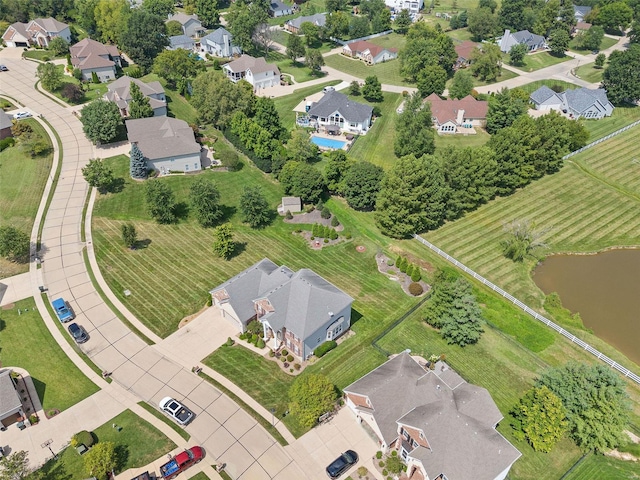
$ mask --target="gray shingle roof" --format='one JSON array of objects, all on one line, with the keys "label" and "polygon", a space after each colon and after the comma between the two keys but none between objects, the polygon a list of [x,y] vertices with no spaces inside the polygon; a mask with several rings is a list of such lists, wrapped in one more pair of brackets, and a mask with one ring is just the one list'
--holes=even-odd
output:
[{"label": "gray shingle roof", "polygon": [[185,35],[178,35],[174,36],[170,36],[169,39],[169,46],[173,48],[182,45],[194,44],[194,40],[190,37]]},{"label": "gray shingle roof", "polygon": [[4,417],[1,416],[13,411],[17,408],[21,408],[21,403],[20,398],[17,393],[10,375],[11,375],[11,369],[6,369],[0,372],[0,419]]},{"label": "gray shingle roof", "polygon": [[571,109],[577,112],[583,112],[592,106],[595,102],[599,101],[604,108],[609,102],[604,89],[595,89],[579,88],[572,90],[567,90],[561,94],[563,97],[567,106]]},{"label": "gray shingle roof", "polygon": [[126,120],[127,135],[130,142],[137,142],[140,149],[146,158],[154,160],[175,156],[198,153],[202,147],[195,141],[194,132],[185,121],[171,117],[159,116],[155,117]]},{"label": "gray shingle roof", "polygon": [[7,128],[10,128],[12,125],[12,117],[7,114],[4,111],[0,110],[0,130]]},{"label": "gray shingle roof", "polygon": [[180,12],[173,14],[172,16],[167,19],[165,23],[171,21],[175,21],[179,22],[183,26],[188,23],[188,22],[193,21],[197,22],[199,24],[201,23],[197,16],[198,15],[188,15],[184,13]]},{"label": "gray shingle roof", "polygon": [[518,32],[512,33],[513,37],[515,38],[518,43],[524,43],[529,46],[535,46],[544,43],[544,37],[532,33],[527,30],[523,30]]},{"label": "gray shingle roof", "polygon": [[542,103],[546,101],[552,97],[558,95],[552,89],[545,85],[544,85],[531,93],[530,98],[533,102],[538,103]]},{"label": "gray shingle roof", "polygon": [[309,22],[314,24],[320,27],[324,26],[326,23],[326,13],[320,13],[308,16],[303,16],[292,19],[286,22],[296,28],[300,28],[301,24],[305,22]]},{"label": "gray shingle roof", "polygon": [[260,73],[268,71],[273,71],[275,75],[280,76],[280,71],[276,65],[267,63],[263,57],[258,57],[256,58],[246,54],[242,54],[239,58],[224,65],[224,68],[236,73],[250,71],[254,74]]},{"label": "gray shingle roof", "polygon": [[289,10],[292,8],[280,0],[271,0],[269,7],[270,10],[275,12],[280,11],[284,11]]},{"label": "gray shingle roof", "polygon": [[574,16],[583,18],[588,15],[591,11],[593,7],[587,6],[581,6],[575,5],[573,6],[574,12]]},{"label": "gray shingle roof", "polygon": [[46,18],[37,18],[32,21],[38,24],[48,32],[53,33],[57,33],[63,30],[68,27],[68,24],[59,21],[51,17]]},{"label": "gray shingle roof", "polygon": [[388,444],[397,438],[398,423],[422,430],[431,448],[419,447],[410,452],[411,456],[421,461],[431,479],[443,473],[451,480],[472,478],[482,480],[494,479],[520,457],[521,453],[493,428],[503,417],[486,389],[466,382],[444,362],[437,362],[434,370],[426,371],[405,351],[344,389],[345,393],[353,393],[367,396],[373,408],[371,412],[383,435],[384,441]]},{"label": "gray shingle roof", "polygon": [[215,44],[223,44],[224,40],[223,35],[227,35],[229,39],[232,39],[232,35],[225,28],[221,27],[208,34],[200,39],[201,42],[208,41]]},{"label": "gray shingle roof", "polygon": [[345,95],[337,91],[326,92],[320,100],[312,105],[308,112],[309,116],[323,117],[327,117],[337,111],[346,121],[360,123],[368,119],[372,115],[373,107],[356,102],[350,99]]}]

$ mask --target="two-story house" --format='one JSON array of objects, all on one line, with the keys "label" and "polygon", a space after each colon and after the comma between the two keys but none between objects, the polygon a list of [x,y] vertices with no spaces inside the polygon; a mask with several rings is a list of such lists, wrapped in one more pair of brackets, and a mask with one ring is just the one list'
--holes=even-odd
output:
[{"label": "two-story house", "polygon": [[50,40],[56,37],[62,38],[67,42],[71,42],[71,33],[68,25],[53,18],[38,18],[26,23],[17,22],[10,25],[4,33],[2,39],[8,47],[24,47],[37,46],[47,48]]},{"label": "two-story house", "polygon": [[200,39],[200,53],[204,55],[209,54],[218,57],[227,58],[241,54],[241,48],[233,43],[233,36],[225,28],[221,27],[208,34]]},{"label": "two-story house", "polygon": [[115,45],[105,45],[89,38],[85,38],[69,48],[72,66],[79,69],[82,73],[83,80],[91,80],[94,72],[96,73],[100,81],[104,82],[112,80],[116,78],[116,66],[121,67],[121,60],[120,53]]},{"label": "two-story house", "polygon": [[369,129],[372,123],[373,108],[371,106],[356,102],[345,95],[334,90],[331,90],[326,92],[320,100],[311,104],[306,113],[310,119],[310,124],[319,127],[323,127],[329,131],[336,127],[341,131],[348,133],[365,134]]},{"label": "two-story house", "polygon": [[220,310],[223,317],[232,322],[240,331],[244,332],[248,323],[253,320],[261,321],[263,327],[264,339],[268,346],[274,350],[285,347],[297,357],[303,360],[308,358],[319,345],[328,340],[334,340],[347,331],[350,327],[352,298],[319,275],[308,269],[302,269],[296,272],[284,266],[279,266],[268,259],[264,259],[210,291],[214,306]]},{"label": "two-story house", "polygon": [[224,65],[223,69],[228,78],[235,83],[241,80],[247,81],[257,90],[280,85],[280,72],[277,66],[272,64],[268,64],[263,57],[255,58],[244,53],[241,57]]},{"label": "two-story house", "polygon": [[150,105],[154,112],[154,116],[165,116],[167,113],[167,104],[164,89],[161,84],[157,81],[146,83],[134,78],[128,76],[124,76],[108,85],[108,89],[104,96],[104,100],[112,101],[117,104],[123,117],[129,116],[128,106],[132,98],[130,90],[130,86],[133,81],[140,89],[143,95],[147,96],[150,101]]},{"label": "two-story house", "polygon": [[422,366],[407,350],[380,366],[344,389],[345,402],[359,422],[367,425],[377,438],[381,449],[385,451],[395,450],[407,465],[407,476],[412,480],[503,480],[521,453],[495,429],[503,417],[486,389],[468,383],[445,363],[441,361],[436,362],[433,370]]},{"label": "two-story house", "polygon": [[191,37],[199,37],[206,29],[202,25],[196,14],[188,15],[184,13],[179,12],[169,16],[165,23],[172,21],[177,21],[181,25],[184,35]]}]

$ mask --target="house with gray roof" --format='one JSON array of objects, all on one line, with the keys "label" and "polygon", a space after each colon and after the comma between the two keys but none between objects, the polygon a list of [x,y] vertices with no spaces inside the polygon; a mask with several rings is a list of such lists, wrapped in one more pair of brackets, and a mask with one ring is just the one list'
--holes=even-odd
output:
[{"label": "house with gray roof", "polygon": [[270,260],[265,258],[214,289],[210,291],[214,306],[220,310],[222,316],[234,324],[241,332],[245,331],[248,323],[254,320],[261,322],[263,327],[263,337],[268,346],[275,351],[281,348],[286,348],[294,355],[303,360],[308,358],[318,346],[326,341],[334,340],[347,331],[350,327],[352,298],[319,275],[308,269],[302,269],[296,272],[285,266],[279,266]]},{"label": "house with gray roof", "polygon": [[588,6],[585,6],[573,5],[574,13],[574,18],[575,18],[577,22],[584,22],[585,18],[592,11],[592,7]]},{"label": "house with gray roof", "polygon": [[193,130],[185,121],[175,118],[163,116],[125,120],[128,140],[133,146],[134,142],[143,154],[148,167],[157,171],[162,175],[177,171],[187,173],[201,170],[201,146],[196,142]]},{"label": "house with gray roof", "polygon": [[574,89],[570,89],[563,92],[557,93],[552,90],[548,87],[542,86],[530,95],[530,99],[536,110],[548,111],[552,110],[559,111],[574,119],[582,118],[589,119],[599,119],[612,115],[614,107],[608,99],[604,89],[588,89],[583,87]]},{"label": "house with gray roof", "polygon": [[200,52],[204,55],[208,54],[224,58],[229,58],[235,55],[240,55],[242,52],[241,48],[233,43],[233,38],[232,34],[222,27],[221,27],[208,34],[200,39]]},{"label": "house with gray roof", "polygon": [[11,116],[6,113],[2,110],[0,110],[0,140],[12,136],[11,129],[12,125],[13,125]]},{"label": "house with gray roof", "polygon": [[13,371],[10,369],[5,369],[0,372],[0,426],[6,427],[18,421],[18,417],[25,417],[20,397],[17,391],[16,384],[11,375]]},{"label": "house with gray roof", "polygon": [[275,17],[279,17],[293,14],[293,7],[279,0],[271,0],[269,4],[269,12],[270,16]]},{"label": "house with gray roof", "polygon": [[235,83],[241,80],[245,80],[253,86],[255,91],[262,89],[280,85],[280,72],[276,64],[268,64],[262,56],[257,58],[244,54],[237,59],[224,65],[223,70],[229,79]]},{"label": "house with gray roof", "polygon": [[323,97],[318,101],[313,103],[307,111],[311,124],[329,129],[336,125],[341,131],[350,133],[365,134],[369,129],[372,123],[373,108],[371,106],[356,102],[338,91],[333,90],[325,93]]},{"label": "house with gray roof", "polygon": [[512,47],[518,44],[525,44],[529,52],[547,48],[546,40],[543,36],[537,35],[525,30],[513,33],[508,29],[506,29],[502,37],[498,38],[497,41],[501,51],[505,53],[509,53]]},{"label": "house with gray roof", "polygon": [[169,45],[165,48],[170,50],[185,49],[183,50],[193,51],[195,47],[195,40],[189,36],[183,35],[177,35],[173,36],[169,36]]},{"label": "house with gray roof", "polygon": [[184,35],[191,37],[199,37],[206,29],[202,25],[196,14],[190,15],[180,12],[174,14],[169,16],[165,23],[172,21],[177,21],[181,25]]},{"label": "house with gray roof", "polygon": [[319,27],[325,27],[326,21],[327,13],[319,13],[313,15],[307,16],[303,16],[299,17],[289,20],[284,24],[284,28],[291,33],[295,34],[299,34],[302,23],[308,22],[313,24]]},{"label": "house with gray roof", "polygon": [[366,424],[376,435],[381,449],[385,451],[395,450],[407,466],[407,476],[412,479],[483,480],[503,480],[521,453],[495,429],[503,417],[486,389],[468,383],[443,361],[437,361],[432,369],[422,365],[406,351],[393,358],[344,389],[346,404],[355,415],[358,422]]},{"label": "house with gray roof", "polygon": [[146,83],[134,78],[125,75],[108,85],[108,89],[103,98],[108,101],[112,101],[117,104],[123,117],[130,116],[128,111],[129,103],[132,99],[130,88],[132,82],[138,85],[143,95],[149,98],[150,105],[154,112],[154,116],[165,116],[167,113],[167,104],[164,89],[161,84],[157,81]]}]

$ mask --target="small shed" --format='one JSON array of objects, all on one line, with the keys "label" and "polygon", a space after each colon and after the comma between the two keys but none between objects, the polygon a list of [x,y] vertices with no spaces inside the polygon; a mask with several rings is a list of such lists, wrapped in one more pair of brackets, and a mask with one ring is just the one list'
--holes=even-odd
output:
[{"label": "small shed", "polygon": [[0,426],[5,427],[17,421],[19,416],[24,416],[21,400],[16,388],[14,381],[11,376],[12,370],[8,369],[0,371]]},{"label": "small shed", "polygon": [[292,213],[297,213],[302,211],[302,203],[300,197],[282,197],[282,203],[278,208],[278,212],[283,215],[288,211]]}]

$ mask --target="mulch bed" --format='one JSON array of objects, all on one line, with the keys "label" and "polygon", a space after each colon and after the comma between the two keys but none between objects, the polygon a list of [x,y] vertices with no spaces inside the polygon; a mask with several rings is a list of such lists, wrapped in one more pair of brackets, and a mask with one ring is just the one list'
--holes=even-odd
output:
[{"label": "mulch bed", "polygon": [[[389,266],[388,262],[391,258],[379,252],[376,256],[376,260],[379,272],[386,275],[391,280],[399,283],[406,294],[412,296],[409,291],[409,285],[413,283],[410,277],[400,271],[393,265]],[[418,283],[423,287],[423,293],[417,297],[424,296],[432,287],[421,279]]]},{"label": "mulch bed", "polygon": [[324,247],[332,246],[345,241],[345,238],[340,236],[334,240],[329,240],[326,244],[323,238],[317,237],[313,240],[311,240],[312,232],[308,231],[303,231],[301,232],[294,232],[294,234],[302,236],[308,243],[310,248],[314,250],[320,250]]},{"label": "mulch bed", "polygon": [[[292,219],[284,219],[284,223],[301,224],[313,224],[317,223],[322,225],[331,227],[331,219],[333,216],[328,219],[321,218],[321,212],[316,209],[310,212],[298,214],[294,214]],[[332,227],[338,232],[343,230],[344,228],[342,224],[341,224],[336,227]]]}]

